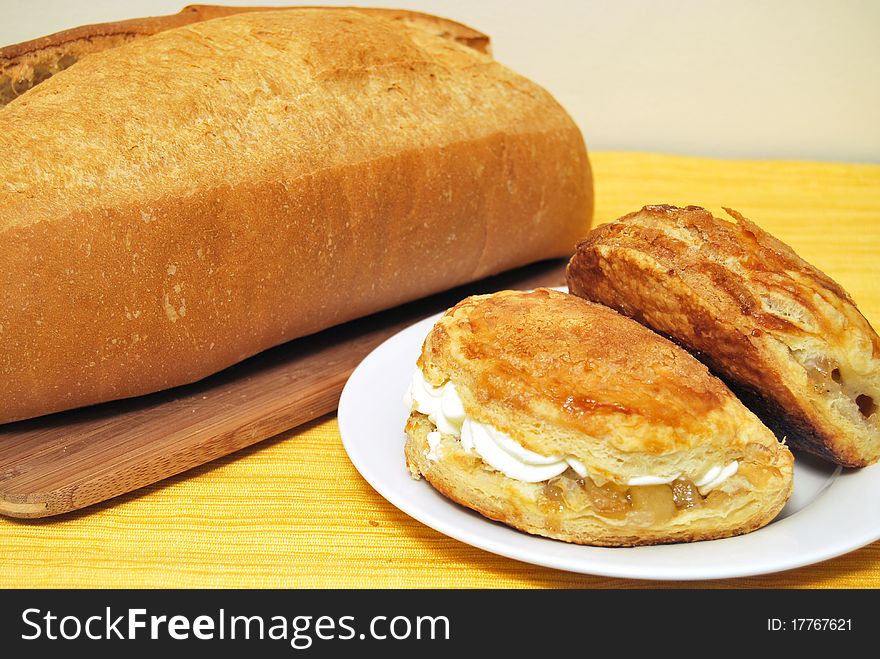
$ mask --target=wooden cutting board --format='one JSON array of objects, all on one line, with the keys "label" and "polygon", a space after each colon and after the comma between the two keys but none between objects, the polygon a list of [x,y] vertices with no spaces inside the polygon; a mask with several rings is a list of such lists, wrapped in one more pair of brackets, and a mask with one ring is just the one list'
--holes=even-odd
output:
[{"label": "wooden cutting board", "polygon": [[448,308],[467,295],[505,289],[563,285],[565,261],[548,261],[509,272],[336,327],[274,348],[195,384],[124,401],[118,401],[0,426],[0,515],[30,518],[52,516],[89,506],[161,480],[236,451],[336,409],[343,386],[354,368],[371,350],[395,332],[427,316]]}]

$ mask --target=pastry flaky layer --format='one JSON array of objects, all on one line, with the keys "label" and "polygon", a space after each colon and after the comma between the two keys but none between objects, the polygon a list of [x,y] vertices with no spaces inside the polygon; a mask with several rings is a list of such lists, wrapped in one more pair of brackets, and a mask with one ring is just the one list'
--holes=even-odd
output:
[{"label": "pastry flaky layer", "polygon": [[[771,521],[790,495],[793,459],[789,451],[706,367],[678,346],[610,309],[561,292],[539,289],[533,292],[506,292],[467,298],[439,319],[424,343],[416,378],[443,403],[431,412],[416,393],[407,425],[406,459],[413,477],[423,476],[444,495],[485,515],[531,533],[584,544],[626,546],[719,538],[747,532]],[[533,475],[561,461],[569,463],[545,478]],[[459,404],[449,404],[447,393],[452,389]],[[479,442],[494,437],[491,452]],[[504,468],[522,459],[528,467]]]},{"label": "pastry flaky layer", "polygon": [[880,338],[840,285],[796,255],[793,250],[733,210],[726,209],[734,221],[718,218],[699,206],[650,206],[594,230],[581,242],[567,269],[571,293],[609,306],[670,337],[695,353],[749,405],[781,439],[785,437],[793,447],[804,449],[843,465],[854,467],[875,463],[880,455]]}]

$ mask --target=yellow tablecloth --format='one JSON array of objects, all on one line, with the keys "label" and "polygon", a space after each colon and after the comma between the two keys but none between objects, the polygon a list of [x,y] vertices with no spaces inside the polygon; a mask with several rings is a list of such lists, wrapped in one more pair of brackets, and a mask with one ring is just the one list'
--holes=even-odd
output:
[{"label": "yellow tablecloth", "polygon": [[[0,519],[0,587],[643,587],[655,583],[576,575],[532,566],[489,554],[439,534],[404,515],[375,493],[351,466],[341,445],[335,417],[329,416],[234,455],[146,489],[62,518],[27,522]],[[648,203],[700,204],[718,212],[723,205],[736,208],[793,246],[805,258],[827,272],[848,289],[877,328],[880,321],[880,166],[789,162],[736,162],[642,154],[593,153],[597,199],[596,222],[608,221]],[[815,566],[763,577],[703,583],[731,587],[880,587],[880,542]]]}]

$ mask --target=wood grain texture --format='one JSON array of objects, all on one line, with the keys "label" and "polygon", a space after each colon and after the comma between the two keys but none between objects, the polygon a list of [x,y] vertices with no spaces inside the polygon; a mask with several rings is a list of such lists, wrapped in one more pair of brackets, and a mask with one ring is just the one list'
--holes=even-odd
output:
[{"label": "wood grain texture", "polygon": [[416,320],[450,306],[467,294],[505,288],[563,284],[564,261],[556,260],[530,266],[362,319],[272,349],[200,382],[140,398],[118,401],[12,424],[0,426],[0,513],[17,517],[42,517],[76,510],[144,486],[228,454],[334,410],[345,381],[362,358],[387,337]]},{"label": "wood grain texture", "polygon": [[[522,563],[479,550],[438,533],[402,513],[376,493],[356,472],[343,450],[333,414],[266,441],[164,481],[82,511],[45,519],[25,520],[0,518],[0,587],[472,587],[557,588],[713,587],[880,588],[880,542],[823,563],[773,575],[701,583],[640,581],[572,574]],[[735,207],[790,244],[802,256],[834,277],[851,293],[875,328],[880,321],[880,167],[802,162],[739,162],[627,153],[593,153],[597,185],[597,221],[608,221],[649,203],[700,204],[720,213],[722,205]]]}]

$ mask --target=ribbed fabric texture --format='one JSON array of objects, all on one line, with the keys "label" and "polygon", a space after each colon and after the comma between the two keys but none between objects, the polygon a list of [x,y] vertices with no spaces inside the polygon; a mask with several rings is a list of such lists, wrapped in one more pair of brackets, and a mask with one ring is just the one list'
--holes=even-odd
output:
[{"label": "ribbed fabric texture", "polygon": [[[329,416],[243,451],[145,489],[64,517],[26,522],[0,518],[0,587],[13,587],[669,587],[692,585],[714,587],[880,587],[880,542],[824,563],[774,575],[734,580],[687,583],[633,581],[571,574],[525,564],[484,552],[439,534],[401,513],[371,489],[351,465],[341,445],[335,416]],[[880,166],[793,162],[740,162],[629,153],[592,153],[596,182],[596,222],[606,222],[649,203],[697,204],[719,213],[722,205],[733,207],[794,247],[800,255],[839,281],[852,295],[867,318],[880,328]]]}]

